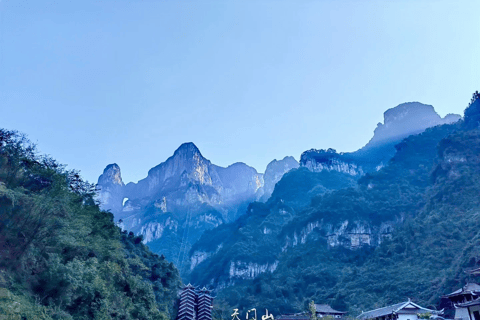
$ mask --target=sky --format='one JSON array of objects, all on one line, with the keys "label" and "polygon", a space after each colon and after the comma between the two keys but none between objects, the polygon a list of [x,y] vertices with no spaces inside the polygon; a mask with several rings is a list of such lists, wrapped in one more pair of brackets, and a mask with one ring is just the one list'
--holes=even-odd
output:
[{"label": "sky", "polygon": [[386,1],[234,1],[87,1],[46,1],[0,0],[0,127],[21,131],[37,144],[41,153],[48,154],[72,169],[78,169],[87,180],[95,183],[107,164],[118,163],[125,183],[145,178],[149,169],[164,161],[184,142],[194,142],[205,157],[217,165],[226,166],[236,162],[245,162],[263,173],[269,161],[291,155],[298,160],[303,150],[333,148],[339,151],[354,151],[366,144],[386,110],[404,102],[415,101],[433,105],[441,116],[451,113],[462,114],[475,90],[480,90],[480,1]]}]

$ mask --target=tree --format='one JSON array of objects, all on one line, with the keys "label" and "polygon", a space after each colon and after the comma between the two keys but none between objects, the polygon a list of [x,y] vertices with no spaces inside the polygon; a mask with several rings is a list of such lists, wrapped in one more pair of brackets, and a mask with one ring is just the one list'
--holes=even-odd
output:
[{"label": "tree", "polygon": [[312,300],[309,304],[310,319],[311,318],[313,320],[317,320],[316,311],[316,309],[314,301]]}]

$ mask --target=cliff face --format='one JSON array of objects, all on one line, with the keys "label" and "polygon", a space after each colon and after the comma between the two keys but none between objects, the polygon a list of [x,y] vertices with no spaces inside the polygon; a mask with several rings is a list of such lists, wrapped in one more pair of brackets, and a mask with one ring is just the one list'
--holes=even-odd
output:
[{"label": "cliff face", "polygon": [[[455,125],[431,127],[421,134],[410,136],[395,147],[387,143],[394,151],[393,159],[381,167],[374,169],[367,174],[351,154],[340,154],[333,150],[309,150],[302,155],[300,168],[290,170],[277,182],[271,197],[265,204],[256,203],[249,206],[247,213],[234,223],[216,228],[200,238],[190,251],[190,276],[192,280],[228,291],[231,286],[237,288],[252,279],[281,279],[291,281],[285,274],[300,260],[304,261],[304,268],[320,268],[315,265],[328,257],[334,263],[339,263],[334,253],[347,260],[351,257],[362,256],[389,241],[396,230],[424,204],[424,194],[431,184],[431,171],[438,155],[437,144],[455,129]],[[446,159],[452,163],[464,161],[460,155],[449,155]],[[378,152],[386,151],[380,148]]]},{"label": "cliff face", "polygon": [[97,199],[102,205],[102,210],[109,210],[113,212],[120,212],[122,209],[124,183],[122,181],[120,168],[116,163],[108,165],[104,170],[103,174],[99,177],[97,185]]},{"label": "cliff face", "polygon": [[439,125],[455,123],[461,119],[461,115],[449,114],[442,118],[435,111],[433,106],[415,102],[408,102],[387,110],[384,114],[384,122],[377,125],[372,138],[364,147],[354,152],[346,153],[337,153],[334,149],[322,150],[312,149],[304,152],[301,156],[300,165],[314,172],[319,172],[325,170],[333,170],[359,177],[368,172],[374,172],[386,165],[395,152],[395,145],[405,138],[411,135],[422,133],[428,128],[434,127]]},{"label": "cliff face", "polygon": [[263,201],[267,201],[272,194],[277,183],[283,176],[285,174],[291,170],[299,167],[299,163],[291,156],[287,156],[280,160],[274,160],[269,163],[266,168],[264,175],[264,181],[263,194],[260,199]]},{"label": "cliff face", "polygon": [[438,125],[454,123],[461,119],[461,115],[450,114],[443,118],[437,114],[433,107],[434,106],[424,104],[417,102],[408,102],[387,110],[384,114],[384,123],[379,123],[374,131],[374,135],[365,147],[368,147],[394,140],[400,140],[412,134],[418,134],[424,131],[428,128],[433,127]]},{"label": "cliff face", "polygon": [[[292,254],[292,250],[300,246],[324,245],[326,249],[344,248],[350,250],[362,250],[368,247],[376,247],[386,240],[391,239],[394,229],[403,222],[403,217],[399,217],[395,220],[389,221],[384,221],[377,225],[367,219],[357,220],[348,219],[334,222],[319,220],[306,223],[297,230],[287,232],[293,213],[280,208],[275,216],[282,215],[286,218],[284,228],[279,228],[269,222],[272,216],[266,218],[261,224],[261,228],[255,228],[259,234],[255,238],[259,241],[269,244],[275,243],[275,245],[268,248],[249,245],[249,251],[252,255],[233,254],[227,250],[231,244],[229,239],[223,239],[218,244],[210,249],[205,247],[199,248],[194,247],[190,253],[189,269],[192,274],[192,279],[199,280],[196,268],[202,269],[201,264],[216,261],[221,268],[216,267],[215,277],[201,279],[217,289],[235,285],[238,281],[255,279],[262,274],[275,272],[280,262]],[[242,239],[229,249],[241,247]],[[270,215],[275,215],[273,210]]]},{"label": "cliff face", "polygon": [[348,174],[354,176],[360,176],[364,174],[360,161],[348,156],[348,154],[338,153],[333,149],[325,150],[312,149],[302,153],[300,162],[302,167],[306,168],[313,172],[330,171],[335,171]]},{"label": "cliff face", "polygon": [[169,243],[170,248],[159,249],[159,253],[169,256],[173,254],[175,247],[181,248],[183,243],[189,243],[182,248],[183,251],[206,230],[232,220],[236,218],[240,207],[249,202],[254,201],[259,197],[259,191],[263,190],[263,175],[258,173],[255,169],[243,163],[236,163],[226,168],[214,165],[208,160],[204,158],[196,146],[192,143],[185,143],[180,146],[171,157],[164,162],[149,170],[147,177],[136,183],[129,183],[125,186],[121,179],[119,166],[115,164],[109,165],[99,179],[98,186],[99,192],[97,198],[100,202],[103,209],[111,210],[121,227],[135,232],[144,236],[144,243],[148,243],[152,246],[160,248],[160,244],[164,244],[164,237],[176,235],[178,239],[177,244]]},{"label": "cliff face", "polygon": [[326,223],[322,220],[318,221],[310,222],[301,229],[285,237],[282,252],[301,244],[305,244],[309,241],[316,241],[320,238],[325,239],[328,247],[342,247],[351,250],[359,249],[365,246],[378,246],[386,239],[390,239],[395,226],[402,221],[400,220],[394,221],[385,221],[378,225],[373,225],[369,220],[352,220],[339,221],[335,223]]}]

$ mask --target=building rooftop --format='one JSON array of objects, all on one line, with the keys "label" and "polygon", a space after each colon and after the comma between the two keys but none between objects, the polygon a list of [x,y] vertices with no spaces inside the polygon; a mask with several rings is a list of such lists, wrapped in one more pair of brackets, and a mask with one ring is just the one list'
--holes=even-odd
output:
[{"label": "building rooftop", "polygon": [[191,289],[195,289],[195,287],[189,283],[185,286],[184,285],[184,289],[191,288]]},{"label": "building rooftop", "polygon": [[345,314],[348,312],[339,311],[335,310],[328,305],[326,304],[315,304],[315,308],[317,313],[337,314]]},{"label": "building rooftop", "polygon": [[381,308],[372,310],[371,311],[363,312],[356,318],[361,319],[370,319],[385,316],[394,313],[402,313],[402,309],[405,313],[406,312],[416,309],[425,313],[429,312],[433,314],[442,314],[444,310],[439,311],[428,309],[420,306],[414,303],[410,300],[399,303]]},{"label": "building rooftop", "polygon": [[480,294],[480,285],[479,285],[475,283],[467,283],[466,285],[459,289],[449,294],[442,296],[447,298],[450,297],[467,294],[471,294],[475,295],[476,294]]},{"label": "building rooftop", "polygon": [[476,275],[480,274],[480,267],[475,268],[470,270],[465,270],[465,272],[469,274]]},{"label": "building rooftop", "polygon": [[294,314],[287,314],[281,315],[276,317],[277,320],[310,320],[310,315],[307,313],[298,313]]},{"label": "building rooftop", "polygon": [[480,305],[480,299],[476,299],[476,300],[469,301],[464,303],[455,304],[456,307],[466,307]]}]

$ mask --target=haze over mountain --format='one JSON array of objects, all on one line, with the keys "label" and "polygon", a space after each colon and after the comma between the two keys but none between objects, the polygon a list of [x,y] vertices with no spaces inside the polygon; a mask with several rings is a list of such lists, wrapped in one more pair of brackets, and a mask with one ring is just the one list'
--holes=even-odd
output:
[{"label": "haze over mountain", "polygon": [[155,251],[165,255],[179,264],[183,254],[187,252],[193,242],[205,231],[226,222],[233,221],[246,207],[251,202],[256,200],[262,195],[263,175],[258,173],[255,169],[243,163],[236,163],[224,168],[213,164],[203,156],[193,143],[184,143],[164,162],[149,170],[147,177],[136,183],[123,184],[119,166],[115,164],[108,165],[98,180],[98,199],[104,209],[111,210],[121,227],[142,235],[145,242]]},{"label": "haze over mountain", "polygon": [[[192,248],[190,259],[191,280],[221,288],[234,284],[240,279],[253,279],[267,271],[274,272],[278,263],[277,259],[261,257],[254,262],[245,253],[246,251],[258,257],[266,253],[276,256],[290,246],[306,242],[305,237],[311,232],[312,228],[319,227],[321,223],[307,224],[299,234],[289,235],[278,244],[258,238],[259,234],[268,235],[283,232],[281,225],[289,229],[288,223],[304,210],[309,207],[314,199],[338,190],[356,187],[357,181],[370,172],[376,172],[382,169],[397,152],[395,146],[408,136],[424,132],[427,128],[454,123],[462,118],[458,115],[449,115],[442,119],[431,106],[416,102],[402,104],[384,112],[384,124],[378,124],[373,137],[362,149],[351,153],[337,153],[334,149],[322,150],[313,149],[302,153],[300,160],[300,168],[295,169],[296,163],[286,157],[282,163],[272,162],[269,166],[272,171],[274,167],[281,168],[290,166],[294,169],[280,170],[272,193],[265,205],[255,204],[250,205],[245,216],[230,224],[218,227],[202,237]],[[330,224],[322,227],[330,234],[329,245],[350,248],[361,247],[366,243],[372,246],[380,244],[383,238],[391,232],[401,217],[395,216],[379,225],[372,226],[368,220],[361,220],[349,224],[343,220],[338,225]],[[245,238],[238,233],[239,228],[249,228],[258,232]],[[252,237],[258,241],[254,243],[250,241]],[[248,241],[248,250],[243,242]],[[264,178],[267,183],[267,171]],[[272,190],[265,186],[264,190]]]},{"label": "haze over mountain", "polygon": [[335,170],[351,174],[351,175],[360,176],[367,172],[377,170],[388,162],[395,152],[395,145],[410,135],[422,133],[425,129],[439,125],[457,122],[462,116],[454,114],[449,114],[442,118],[435,111],[433,106],[424,104],[417,102],[410,102],[401,104],[384,112],[384,123],[378,123],[373,136],[369,142],[363,147],[355,152],[341,153],[337,153],[335,149],[322,150],[312,149],[304,152],[301,156],[300,161],[300,165],[308,168],[312,171]]},{"label": "haze over mountain", "polygon": [[[385,113],[385,125],[379,126],[372,141],[361,151],[369,150],[356,158],[349,154],[339,154],[332,150],[318,150],[306,152],[302,156],[310,165],[291,170],[277,183],[270,199],[265,203],[252,203],[244,216],[231,223],[219,226],[205,234],[193,245],[189,255],[191,271],[187,279],[201,285],[208,285],[215,288],[219,299],[231,306],[245,310],[253,305],[271,310],[275,313],[298,312],[305,310],[311,300],[331,304],[335,309],[351,311],[352,316],[366,309],[372,309],[397,302],[409,297],[422,304],[435,308],[440,306],[440,296],[462,286],[466,278],[465,268],[479,266],[478,216],[480,184],[479,151],[480,95],[476,93],[462,121],[459,116],[436,117],[431,107],[418,104],[421,118],[436,120],[427,123],[434,127],[426,128],[416,121],[416,109],[410,104],[404,104]],[[378,161],[393,153],[393,157],[377,167],[365,159],[365,154],[375,155],[374,160]],[[398,128],[407,128],[403,134]],[[413,130],[414,134],[404,137]]]},{"label": "haze over mountain", "polygon": [[[154,251],[165,255],[170,259],[174,260],[182,272],[184,263],[187,270],[187,256],[191,246],[205,231],[226,223],[234,221],[247,212],[248,204],[255,201],[266,201],[272,196],[295,209],[307,205],[312,197],[330,191],[352,186],[358,178],[368,172],[377,170],[392,157],[395,151],[394,145],[409,135],[422,132],[425,128],[456,121],[461,117],[457,115],[450,115],[442,119],[431,106],[418,103],[405,103],[384,112],[384,124],[378,125],[371,140],[365,147],[354,153],[336,153],[334,149],[324,150],[313,149],[302,153],[299,164],[291,155],[281,160],[273,160],[267,167],[264,174],[243,163],[236,163],[224,168],[213,164],[202,156],[200,151],[192,142],[182,144],[172,156],[149,171],[147,177],[135,183],[123,184],[120,167],[116,164],[108,165],[98,180],[98,199],[103,209],[111,210],[121,227],[142,235],[146,244]],[[303,185],[296,192],[292,192],[290,185]],[[287,172],[291,172],[283,182],[282,179]],[[305,168],[298,171],[299,166]]]},{"label": "haze over mountain", "polygon": [[275,159],[268,164],[264,175],[264,179],[263,194],[261,197],[261,201],[266,201],[271,195],[277,182],[282,178],[284,174],[288,172],[292,169],[295,169],[299,167],[299,163],[292,156],[288,156],[279,161]]}]

